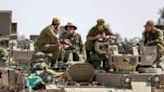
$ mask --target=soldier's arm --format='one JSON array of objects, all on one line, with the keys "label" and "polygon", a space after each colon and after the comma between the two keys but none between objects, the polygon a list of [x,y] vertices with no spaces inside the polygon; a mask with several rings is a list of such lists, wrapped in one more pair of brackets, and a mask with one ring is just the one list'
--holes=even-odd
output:
[{"label": "soldier's arm", "polygon": [[89,32],[86,38],[87,40],[92,41],[99,39],[101,36],[102,35],[95,35],[94,28],[92,28]]},{"label": "soldier's arm", "polygon": [[99,38],[101,38],[101,35],[96,35],[98,36],[87,36],[87,40],[91,41],[96,40]]},{"label": "soldier's arm", "polygon": [[62,45],[59,44],[46,44],[45,47],[58,47]]},{"label": "soldier's arm", "polygon": [[109,27],[106,27],[107,33],[107,38],[111,39],[116,40],[116,36]]},{"label": "soldier's arm", "polygon": [[63,33],[60,37],[59,39],[62,45],[63,44],[66,43],[64,41],[66,38],[66,33]]},{"label": "soldier's arm", "polygon": [[145,44],[146,41],[145,36],[145,31],[142,32],[142,37],[141,44]]},{"label": "soldier's arm", "polygon": [[158,37],[154,42],[158,43],[162,43],[163,45],[163,32],[160,30],[159,29],[158,36]]},{"label": "soldier's arm", "polygon": [[158,37],[156,37],[158,38],[152,41],[148,42],[148,44],[157,44],[158,43],[163,44],[163,33],[160,29],[157,34]]},{"label": "soldier's arm", "polygon": [[47,30],[47,35],[53,38],[52,44],[60,44],[59,38],[58,38],[56,33],[52,31],[55,31],[50,28]]}]

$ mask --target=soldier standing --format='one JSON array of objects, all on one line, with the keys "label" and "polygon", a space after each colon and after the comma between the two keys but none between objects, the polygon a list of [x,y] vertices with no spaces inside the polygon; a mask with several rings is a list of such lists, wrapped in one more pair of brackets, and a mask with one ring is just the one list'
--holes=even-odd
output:
[{"label": "soldier standing", "polygon": [[51,66],[54,66],[52,65],[56,63],[55,62],[60,58],[61,49],[61,45],[58,36],[57,38],[58,28],[60,24],[60,20],[57,18],[53,18],[52,24],[48,26],[41,31],[40,35],[37,40],[35,44],[37,50],[42,52],[45,53],[52,53],[52,61],[54,62],[51,62]]},{"label": "soldier standing", "polygon": [[158,29],[154,26],[154,21],[150,20],[148,20],[145,26],[145,31],[143,33],[143,37],[144,45],[147,46],[157,46],[157,61],[156,62],[157,68],[161,68],[163,71],[164,67],[163,69],[164,66],[162,66],[161,57],[163,56],[164,48],[164,42],[163,37],[164,39],[162,30]]},{"label": "soldier standing", "polygon": [[[87,57],[87,62],[91,63],[96,68],[97,66],[93,64],[97,61],[94,61],[97,59],[93,60],[89,60],[91,59],[91,55],[92,55],[96,54],[95,50],[94,45],[96,41],[103,41],[112,39],[116,39],[115,34],[114,36],[114,32],[113,34],[111,30],[105,23],[105,20],[103,19],[98,19],[97,22],[97,24],[91,28],[86,38],[87,40],[85,45]],[[107,62],[106,61],[107,59],[106,58],[102,61],[104,61],[103,66],[105,69],[106,70],[108,70],[109,66]]]},{"label": "soldier standing", "polygon": [[[69,58],[70,54],[71,52],[73,56],[73,61],[79,61],[80,56],[78,55],[81,53],[83,53],[83,43],[81,37],[81,35],[74,31],[78,28],[74,25],[72,24],[74,23],[68,22],[66,26],[65,24],[65,29],[67,32],[62,34],[60,38],[62,45],[63,43],[63,48],[65,49],[64,58],[64,62],[67,62]],[[70,58],[72,58],[71,56]]]}]

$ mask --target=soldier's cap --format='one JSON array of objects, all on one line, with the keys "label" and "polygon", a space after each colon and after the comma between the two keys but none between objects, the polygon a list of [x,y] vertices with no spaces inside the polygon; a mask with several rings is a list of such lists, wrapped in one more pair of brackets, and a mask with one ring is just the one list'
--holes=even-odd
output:
[{"label": "soldier's cap", "polygon": [[105,20],[101,18],[100,18],[98,19],[97,20],[97,25],[101,25],[105,24]]},{"label": "soldier's cap", "polygon": [[150,26],[154,27],[155,25],[154,26],[154,21],[152,20],[148,20],[144,26],[144,27],[149,26]]},{"label": "soldier's cap", "polygon": [[66,31],[68,27],[73,27],[75,31],[77,28],[73,23],[69,22],[68,22],[66,26],[65,24],[65,29]]},{"label": "soldier's cap", "polygon": [[53,21],[53,24],[60,24],[60,20],[56,17],[54,17],[52,21]]}]

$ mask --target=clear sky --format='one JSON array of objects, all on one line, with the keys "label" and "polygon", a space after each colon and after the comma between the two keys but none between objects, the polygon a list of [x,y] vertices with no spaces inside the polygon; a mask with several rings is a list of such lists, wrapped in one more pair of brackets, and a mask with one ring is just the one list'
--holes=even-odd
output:
[{"label": "clear sky", "polygon": [[164,0],[0,0],[0,10],[12,10],[13,13],[12,17],[12,21],[18,23],[18,30],[19,34],[23,34],[27,37],[31,34],[39,34],[40,32],[43,28],[51,23],[53,17],[59,17],[61,21],[61,24],[64,25],[68,22],[73,22],[78,28],[77,32],[79,32],[82,36],[84,40],[89,30],[93,25],[97,24],[96,23],[97,18],[104,18],[106,21],[110,26],[113,31],[118,33],[125,37],[131,38],[132,37],[137,36],[141,37],[141,34],[144,29],[143,26],[148,19],[153,19],[156,23],[159,16],[158,12],[160,8],[164,7]]}]

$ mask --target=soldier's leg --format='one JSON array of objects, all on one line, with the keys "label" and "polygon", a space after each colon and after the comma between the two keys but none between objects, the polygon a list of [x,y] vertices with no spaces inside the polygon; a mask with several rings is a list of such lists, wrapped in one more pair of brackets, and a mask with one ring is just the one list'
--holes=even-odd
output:
[{"label": "soldier's leg", "polygon": [[104,70],[108,72],[109,70],[109,63],[108,59],[104,56],[103,62],[103,66]]},{"label": "soldier's leg", "polygon": [[157,64],[157,68],[161,68],[162,72],[164,69],[164,63],[160,61],[160,62],[155,63]]},{"label": "soldier's leg", "polygon": [[52,54],[52,57],[49,57],[52,59],[51,64],[51,66],[56,63],[56,62],[59,58],[60,54],[62,50],[60,47],[50,46],[43,46],[41,49],[41,51],[47,54]]},{"label": "soldier's leg", "polygon": [[58,61],[62,61],[64,57],[64,49],[62,48],[60,48],[58,59]]},{"label": "soldier's leg", "polygon": [[79,57],[80,59],[79,54],[77,51],[77,53],[73,53],[73,61],[79,61]]},{"label": "soldier's leg", "polygon": [[63,61],[66,62],[68,61],[70,54],[70,52],[66,51],[65,50]]},{"label": "soldier's leg", "polygon": [[160,57],[164,55],[164,46],[161,44],[157,44],[157,52],[159,55],[157,56],[161,56]]},{"label": "soldier's leg", "polygon": [[94,47],[94,43],[90,41],[87,41],[85,44],[86,58],[86,62],[91,63],[90,61],[91,61],[92,56],[95,52]]},{"label": "soldier's leg", "polygon": [[90,58],[90,53],[91,51],[86,50],[86,56],[88,62]]},{"label": "soldier's leg", "polygon": [[156,62],[157,68],[161,68],[163,72],[164,68],[164,56],[161,56],[158,60],[158,62]]},{"label": "soldier's leg", "polygon": [[89,63],[93,65],[95,69],[99,68],[101,63],[101,61],[98,57],[96,53],[92,53],[90,56],[90,60]]},{"label": "soldier's leg", "polygon": [[164,63],[163,65],[164,61],[164,48],[161,44],[157,44],[157,63],[156,61],[157,68],[162,68],[160,69],[164,70]]},{"label": "soldier's leg", "polygon": [[52,50],[53,58],[52,56],[53,60],[56,60],[57,62],[57,60],[62,58],[62,54],[63,52],[62,48],[57,47]]}]

